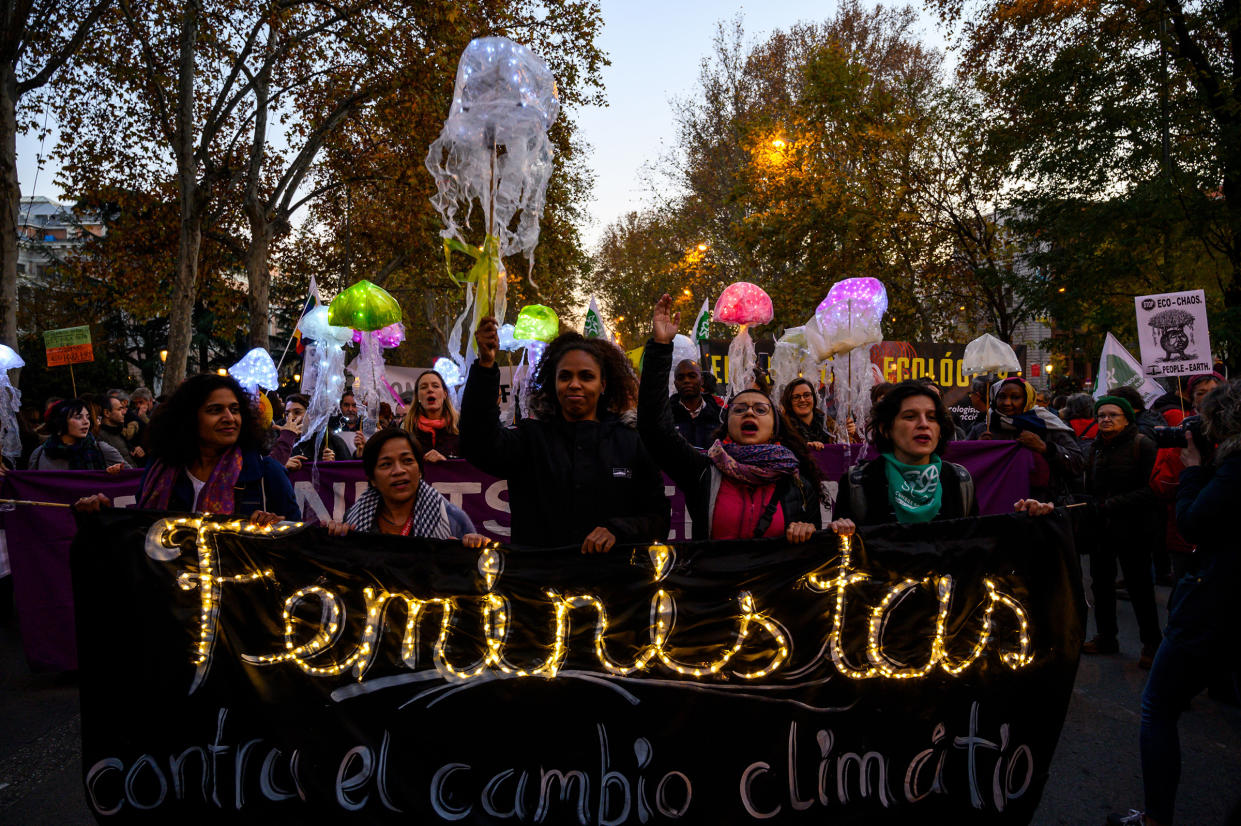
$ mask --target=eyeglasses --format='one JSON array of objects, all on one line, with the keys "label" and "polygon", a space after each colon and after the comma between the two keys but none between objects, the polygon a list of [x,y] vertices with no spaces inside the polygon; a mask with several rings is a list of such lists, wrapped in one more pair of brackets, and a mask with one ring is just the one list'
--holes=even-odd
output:
[{"label": "eyeglasses", "polygon": [[772,410],[772,406],[767,403],[760,402],[758,403],[736,403],[730,406],[730,411],[739,415],[752,411],[759,416],[763,416],[769,414]]},{"label": "eyeglasses", "polygon": [[1119,419],[1125,418],[1125,414],[1121,413],[1111,414],[1113,413],[1096,413],[1096,418],[1101,421]]},{"label": "eyeglasses", "polygon": [[791,400],[796,401],[801,401],[812,400],[815,396],[811,393],[796,393],[791,396]]}]

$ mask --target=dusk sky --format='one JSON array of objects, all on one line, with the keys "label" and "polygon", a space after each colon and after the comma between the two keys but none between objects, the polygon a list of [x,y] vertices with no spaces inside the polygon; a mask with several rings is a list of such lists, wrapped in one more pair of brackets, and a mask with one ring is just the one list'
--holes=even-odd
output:
[{"label": "dusk sky", "polygon": [[[606,107],[593,107],[575,112],[581,138],[592,147],[590,163],[596,174],[595,189],[587,211],[589,219],[582,229],[584,242],[592,249],[607,224],[650,199],[649,184],[642,179],[643,168],[668,151],[676,136],[671,101],[694,93],[701,61],[710,54],[718,23],[742,14],[749,42],[757,41],[774,31],[801,21],[820,21],[834,14],[836,3],[822,0],[771,0],[747,5],[739,2],[708,0],[600,0],[604,21],[600,44],[612,62],[603,72],[607,101]],[[31,136],[18,136],[18,162],[24,195],[41,194],[63,201],[63,195],[54,183],[56,169],[48,164],[34,179],[39,143]],[[942,38],[924,13],[923,36],[926,41],[942,45]],[[47,138],[45,153],[52,150],[55,136]]]}]

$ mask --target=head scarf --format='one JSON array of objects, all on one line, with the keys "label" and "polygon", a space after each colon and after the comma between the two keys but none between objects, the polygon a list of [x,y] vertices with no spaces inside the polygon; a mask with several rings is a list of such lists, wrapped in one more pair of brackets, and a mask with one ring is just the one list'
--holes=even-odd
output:
[{"label": "head scarf", "polygon": [[[997,382],[992,386],[990,395],[991,431],[1015,431],[1028,430],[1043,439],[1049,431],[1059,430],[1073,433],[1072,428],[1052,412],[1036,404],[1036,392],[1033,386],[1020,377],[1013,377]],[[1015,382],[1022,390],[1026,398],[1021,411],[1011,417],[999,414],[995,406],[1001,388]]]}]

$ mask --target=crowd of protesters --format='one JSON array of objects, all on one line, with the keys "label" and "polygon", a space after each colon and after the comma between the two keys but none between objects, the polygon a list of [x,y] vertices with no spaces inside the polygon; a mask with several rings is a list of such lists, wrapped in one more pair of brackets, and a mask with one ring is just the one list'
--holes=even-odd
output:
[{"label": "crowd of protesters", "polygon": [[[48,401],[43,411],[21,411],[22,456],[8,469],[117,471],[142,467],[138,506],[164,510],[237,514],[260,524],[302,518],[287,474],[309,462],[360,459],[369,485],[341,521],[325,525],[334,536],[356,531],[457,539],[470,548],[486,543],[464,512],[441,496],[423,475],[427,464],[460,458],[509,482],[512,543],[516,546],[575,546],[584,553],[605,552],[617,544],[662,540],[669,532],[669,506],[661,471],[683,492],[696,538],[731,539],[778,537],[800,543],[824,528],[848,536],[860,525],[960,518],[978,514],[975,484],[966,468],[941,458],[953,439],[1010,440],[1030,453],[1030,497],[1012,504],[1015,510],[1041,517],[1058,505],[1085,505],[1091,518],[1077,520],[1080,550],[1089,554],[1095,634],[1082,647],[1086,655],[1118,654],[1117,592],[1131,603],[1139,626],[1141,668],[1153,670],[1143,698],[1141,740],[1148,809],[1116,822],[1169,823],[1179,768],[1175,721],[1193,695],[1208,685],[1235,697],[1235,687],[1221,678],[1221,646],[1234,645],[1239,635],[1222,633],[1225,602],[1241,580],[1241,567],[1225,513],[1241,501],[1241,383],[1214,373],[1197,376],[1148,406],[1134,388],[1116,388],[1098,400],[1083,392],[1050,401],[1021,377],[976,377],[967,396],[979,419],[966,427],[954,422],[935,384],[921,380],[876,385],[867,421],[835,420],[826,390],[806,377],[788,383],[776,398],[765,374],[721,398],[711,375],[692,359],[671,363],[679,320],[667,295],[656,304],[640,379],[622,352],[609,342],[567,332],[550,343],[512,424],[501,418],[498,325],[486,318],[475,333],[477,360],[469,372],[459,411],[442,374],[423,371],[408,397],[378,410],[378,431],[364,438],[355,396],[346,391],[325,431],[307,436],[304,429],[310,399],[298,392],[257,404],[230,376],[192,376],[167,398],[155,399],[147,388]],[[834,502],[828,501],[814,452],[838,443],[868,443],[878,455],[846,472]],[[1166,634],[1159,621],[1154,587],[1175,582]],[[106,496],[79,499],[78,509],[109,507]]]}]

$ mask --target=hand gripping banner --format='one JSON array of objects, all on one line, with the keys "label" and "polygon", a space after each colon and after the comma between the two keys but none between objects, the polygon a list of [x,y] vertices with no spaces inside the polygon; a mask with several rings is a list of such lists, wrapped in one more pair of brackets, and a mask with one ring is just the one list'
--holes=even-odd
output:
[{"label": "hand gripping banner", "polygon": [[569,549],[510,553],[498,545],[470,551],[457,543],[379,536],[330,537],[320,528],[288,526],[265,530],[138,511],[112,511],[83,521],[72,551],[80,662],[85,787],[99,822],[420,822],[616,824],[677,823],[1029,823],[1040,800],[1074,682],[1086,609],[1067,515],[1034,518],[1021,514],[863,530],[849,541],[824,532],[803,545],[763,540],[627,547],[587,558]]}]

